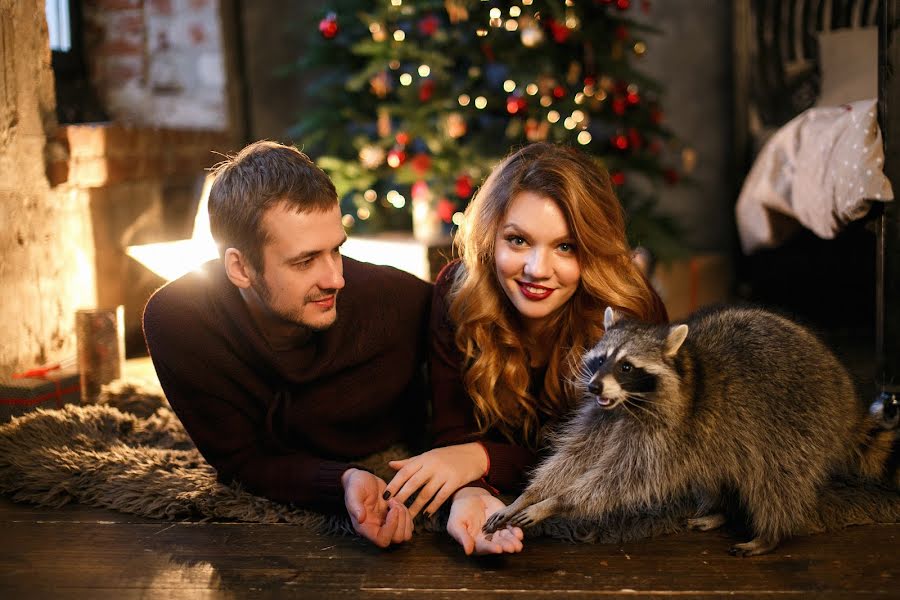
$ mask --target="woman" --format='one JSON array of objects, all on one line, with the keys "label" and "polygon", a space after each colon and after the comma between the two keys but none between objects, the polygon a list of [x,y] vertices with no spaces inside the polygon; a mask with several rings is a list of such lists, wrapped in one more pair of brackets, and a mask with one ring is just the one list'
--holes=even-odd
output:
[{"label": "woman", "polygon": [[447,529],[468,553],[519,552],[523,533],[516,528],[497,533],[488,541],[480,531],[486,517],[505,505],[491,491],[512,492],[524,485],[527,470],[535,464],[542,441],[542,427],[564,416],[571,407],[571,382],[578,370],[582,353],[603,335],[603,312],[607,306],[647,322],[666,322],[664,306],[635,263],[626,239],[624,215],[605,170],[595,160],[572,148],[542,142],[521,148],[495,168],[467,208],[465,221],[455,240],[460,260],[449,264],[437,278],[431,318],[431,373],[434,391],[433,416],[436,449],[390,465],[398,471],[384,494],[403,502],[419,491],[409,510],[414,515],[424,508],[426,515],[433,514],[446,499],[454,497]]}]

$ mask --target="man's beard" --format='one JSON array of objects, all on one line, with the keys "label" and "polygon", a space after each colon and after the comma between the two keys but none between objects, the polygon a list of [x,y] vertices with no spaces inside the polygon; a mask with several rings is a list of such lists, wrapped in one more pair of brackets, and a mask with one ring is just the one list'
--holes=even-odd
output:
[{"label": "man's beard", "polygon": [[251,286],[257,294],[263,303],[266,309],[272,316],[295,325],[300,328],[315,332],[323,331],[331,327],[332,323],[321,325],[317,325],[306,322],[301,318],[302,308],[308,302],[315,299],[308,297],[304,298],[302,306],[295,312],[280,310],[273,306],[271,300],[272,296],[271,291],[262,276],[251,278]]}]

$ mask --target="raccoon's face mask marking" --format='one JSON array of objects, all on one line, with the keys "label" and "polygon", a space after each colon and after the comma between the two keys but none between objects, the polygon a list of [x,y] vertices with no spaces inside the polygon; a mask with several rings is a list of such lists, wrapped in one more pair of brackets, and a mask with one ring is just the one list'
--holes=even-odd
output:
[{"label": "raccoon's face mask marking", "polygon": [[627,346],[609,349],[606,343],[602,342],[586,355],[584,375],[587,393],[594,398],[598,406],[604,409],[611,409],[625,402],[635,403],[649,401],[649,395],[657,390],[657,377],[652,371],[651,365],[644,365],[629,353]]}]

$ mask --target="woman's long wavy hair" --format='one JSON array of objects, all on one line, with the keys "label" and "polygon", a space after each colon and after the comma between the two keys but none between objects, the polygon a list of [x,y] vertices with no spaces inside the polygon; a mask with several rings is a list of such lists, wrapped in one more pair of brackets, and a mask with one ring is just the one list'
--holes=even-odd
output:
[{"label": "woman's long wavy hair", "polygon": [[[607,306],[639,319],[659,323],[667,321],[665,307],[633,260],[626,237],[624,212],[612,188],[608,172],[592,158],[572,148],[548,143],[535,143],[512,153],[493,170],[466,209],[465,219],[454,241],[462,263],[451,286],[449,316],[457,327],[455,342],[464,355],[463,381],[474,403],[477,421],[482,432],[495,427],[513,442],[535,446],[540,443],[540,423],[548,416],[561,416],[568,408],[572,382],[584,351],[603,336],[603,313]],[[530,340],[518,313],[502,289],[495,268],[495,244],[499,227],[513,199],[526,190],[555,200],[564,215],[575,244],[582,277],[573,298],[553,314],[544,332],[545,339]],[[534,344],[552,348],[542,388],[530,393],[529,349]]]}]

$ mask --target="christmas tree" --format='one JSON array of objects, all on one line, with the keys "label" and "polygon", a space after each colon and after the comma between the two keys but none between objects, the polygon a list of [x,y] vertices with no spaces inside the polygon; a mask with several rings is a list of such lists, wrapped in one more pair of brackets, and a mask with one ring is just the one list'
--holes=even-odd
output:
[{"label": "christmas tree", "polygon": [[650,247],[658,256],[672,255],[677,245],[674,227],[653,211],[659,186],[676,182],[682,175],[666,160],[672,153],[671,135],[663,125],[659,85],[633,66],[647,50],[646,37],[655,32],[632,13],[649,9],[647,0],[522,0],[511,2],[469,0],[333,0],[321,19],[309,52],[298,63],[299,69],[316,69],[321,75],[310,93],[319,99],[318,108],[305,113],[291,134],[333,178],[342,201],[345,227],[354,232],[412,228],[418,238],[433,238],[449,232],[481,181],[507,152],[529,142],[547,140],[577,146],[598,158],[610,172],[628,216],[631,242]]}]

